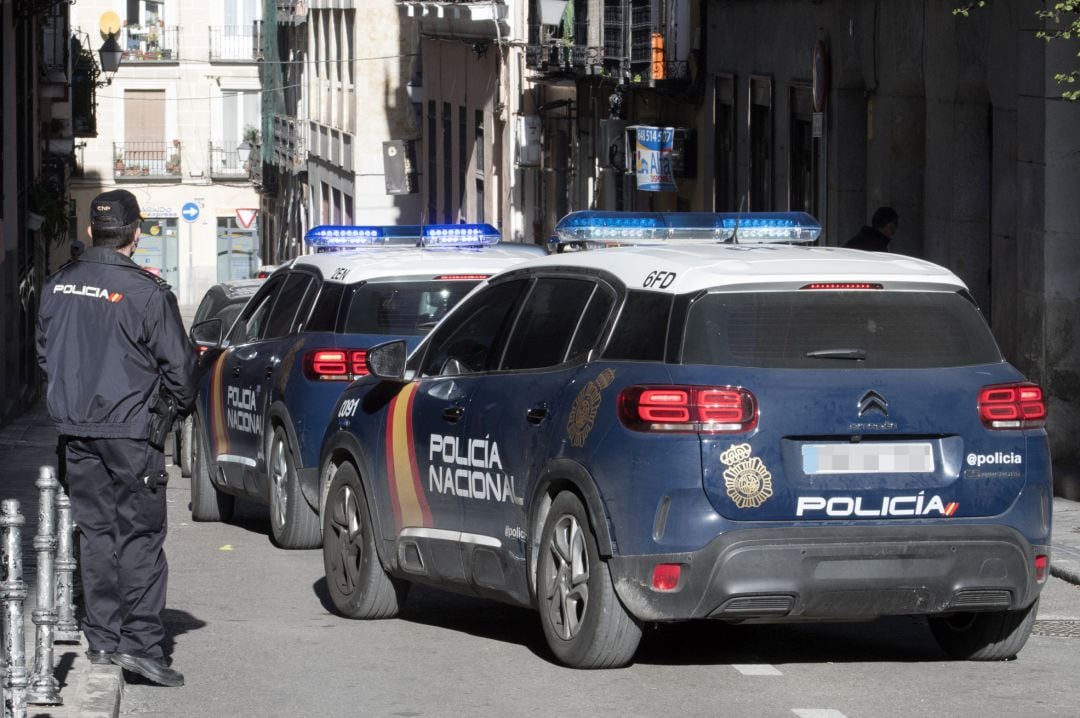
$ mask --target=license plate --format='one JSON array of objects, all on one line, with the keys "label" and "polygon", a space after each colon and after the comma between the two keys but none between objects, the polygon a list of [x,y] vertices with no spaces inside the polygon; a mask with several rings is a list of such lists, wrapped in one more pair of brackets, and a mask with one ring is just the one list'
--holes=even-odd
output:
[{"label": "license plate", "polygon": [[805,474],[886,473],[931,473],[935,470],[932,444],[925,442],[887,443],[866,442],[856,443],[806,444],[802,446],[803,470]]}]

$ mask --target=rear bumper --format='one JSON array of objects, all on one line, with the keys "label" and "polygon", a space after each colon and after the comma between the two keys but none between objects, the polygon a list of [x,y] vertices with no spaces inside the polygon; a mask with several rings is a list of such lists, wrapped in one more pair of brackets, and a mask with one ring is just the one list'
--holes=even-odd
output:
[{"label": "rear bumper", "polygon": [[[609,564],[617,593],[629,612],[642,621],[670,621],[700,618],[793,620],[866,618],[885,615],[925,615],[960,611],[1018,609],[1033,603],[1042,587],[1034,578],[1034,555],[1049,554],[1049,546],[1032,546],[1016,530],[1003,526],[907,526],[899,527],[851,527],[748,529],[721,535],[697,552],[612,557]],[[651,589],[652,570],[659,563],[681,563],[681,575],[675,590],[662,592]]]}]

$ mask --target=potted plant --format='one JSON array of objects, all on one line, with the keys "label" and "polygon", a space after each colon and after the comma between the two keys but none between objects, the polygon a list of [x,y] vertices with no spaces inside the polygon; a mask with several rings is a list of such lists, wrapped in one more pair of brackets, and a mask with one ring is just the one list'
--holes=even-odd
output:
[{"label": "potted plant", "polygon": [[114,154],[114,170],[118,172],[122,172],[125,167],[123,156],[123,150],[117,149]]},{"label": "potted plant", "polygon": [[259,129],[252,125],[246,125],[243,132],[243,141],[248,143],[251,147],[253,151],[261,144],[261,135]]},{"label": "potted plant", "polygon": [[172,154],[166,164],[166,170],[168,174],[176,175],[180,173],[180,156],[178,152]]}]

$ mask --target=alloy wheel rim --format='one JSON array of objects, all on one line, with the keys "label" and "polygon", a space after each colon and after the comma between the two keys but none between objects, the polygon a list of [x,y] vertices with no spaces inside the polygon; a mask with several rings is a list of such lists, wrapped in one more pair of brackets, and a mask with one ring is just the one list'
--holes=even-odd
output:
[{"label": "alloy wheel rim", "polygon": [[547,578],[546,594],[548,618],[551,626],[563,640],[572,640],[579,632],[588,608],[590,567],[584,532],[576,517],[568,514],[558,519],[546,550]]},{"label": "alloy wheel rim", "polygon": [[334,498],[329,523],[329,534],[326,541],[327,554],[330,560],[330,577],[342,595],[352,595],[359,584],[359,569],[363,554],[362,535],[362,520],[357,494],[348,486],[342,486]]},{"label": "alloy wheel rim", "polygon": [[274,498],[272,516],[276,527],[280,529],[284,526],[288,506],[287,487],[287,465],[285,459],[284,440],[279,438],[275,440],[271,457],[271,489]]}]

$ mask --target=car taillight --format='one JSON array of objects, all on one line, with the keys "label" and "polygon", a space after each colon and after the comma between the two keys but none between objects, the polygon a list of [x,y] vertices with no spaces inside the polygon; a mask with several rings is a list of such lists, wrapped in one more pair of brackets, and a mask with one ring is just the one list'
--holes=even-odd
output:
[{"label": "car taillight", "polygon": [[1018,429],[1037,428],[1045,426],[1046,416],[1046,406],[1041,388],[1033,383],[1025,382],[1013,384],[988,386],[981,389],[978,398],[978,409],[980,418],[984,426],[990,429]]},{"label": "car taillight", "polygon": [[317,349],[308,352],[305,358],[305,372],[310,379],[328,381],[349,381],[369,373],[366,363],[366,350]]},{"label": "car taillight", "polygon": [[883,289],[883,285],[879,283],[861,282],[813,282],[801,287],[801,289],[808,290],[878,290]]},{"label": "car taillight", "polygon": [[620,419],[625,426],[636,431],[728,433],[749,431],[756,426],[758,414],[756,400],[751,391],[738,387],[671,386],[633,386],[625,389],[619,394],[618,411]]}]

